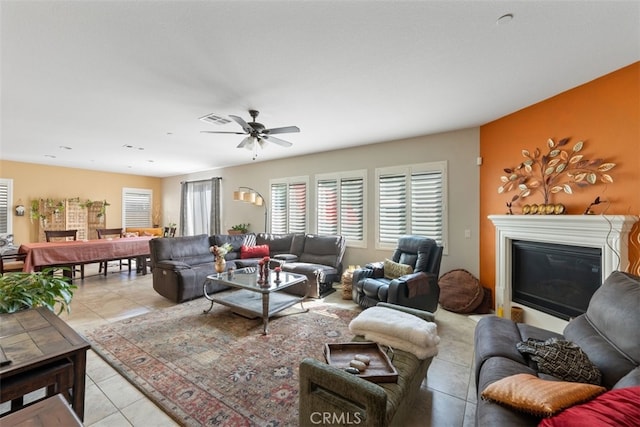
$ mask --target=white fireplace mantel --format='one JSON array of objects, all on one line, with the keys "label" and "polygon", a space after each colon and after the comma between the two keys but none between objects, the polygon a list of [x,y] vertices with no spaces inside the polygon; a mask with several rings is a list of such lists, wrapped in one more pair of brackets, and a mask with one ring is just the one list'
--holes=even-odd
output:
[{"label": "white fireplace mantel", "polygon": [[[602,257],[602,281],[615,270],[625,271],[629,264],[627,247],[629,234],[634,224],[640,219],[636,216],[626,215],[491,215],[487,217],[492,221],[496,229],[496,286],[495,290],[496,308],[501,306],[507,318],[512,307],[511,288],[512,266],[512,240],[518,240],[597,248],[601,249]],[[520,306],[524,309],[525,322],[561,333],[568,322],[527,307]]]}]

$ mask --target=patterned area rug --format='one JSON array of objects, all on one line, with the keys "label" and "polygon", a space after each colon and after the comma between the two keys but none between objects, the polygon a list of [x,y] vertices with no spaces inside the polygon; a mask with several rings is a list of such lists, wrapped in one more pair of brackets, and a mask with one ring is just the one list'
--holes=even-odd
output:
[{"label": "patterned area rug", "polygon": [[[310,312],[271,318],[269,325],[269,335],[262,336],[262,319],[248,319],[231,312],[229,308],[215,304],[211,312],[202,314],[209,304],[204,298],[100,327],[85,334],[96,352],[179,423],[190,426],[210,425],[223,426],[294,426],[298,424],[298,366],[303,357],[313,357],[323,361],[323,343],[350,341],[353,336],[348,329],[348,324],[358,312],[334,307],[314,301],[304,305]],[[298,304],[282,313],[289,314],[300,310]]]}]

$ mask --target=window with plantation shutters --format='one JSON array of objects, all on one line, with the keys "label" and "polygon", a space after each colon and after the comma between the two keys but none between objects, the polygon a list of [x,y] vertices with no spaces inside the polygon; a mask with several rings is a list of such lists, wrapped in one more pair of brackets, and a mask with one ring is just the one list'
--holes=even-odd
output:
[{"label": "window with plantation shutters", "polygon": [[433,162],[433,163],[376,169],[377,185],[377,248],[394,248],[400,235],[413,234],[425,236],[435,240],[446,249],[447,233],[446,210],[446,162]]},{"label": "window with plantation shutters", "polygon": [[333,174],[324,174],[316,176],[316,200],[317,234],[339,234],[345,237],[349,246],[362,247],[366,246],[365,235],[365,182],[366,170],[362,170]]},{"label": "window with plantation shutters", "polygon": [[123,220],[123,228],[130,227],[152,227],[152,190],[145,189],[125,188],[123,190],[123,201],[122,199],[123,212],[122,216]]},{"label": "window with plantation shutters", "polygon": [[270,233],[305,233],[307,229],[307,177],[289,178],[271,181],[271,204]]},{"label": "window with plantation shutters", "polygon": [[0,178],[0,233],[12,234],[12,195],[13,179],[4,179]]}]

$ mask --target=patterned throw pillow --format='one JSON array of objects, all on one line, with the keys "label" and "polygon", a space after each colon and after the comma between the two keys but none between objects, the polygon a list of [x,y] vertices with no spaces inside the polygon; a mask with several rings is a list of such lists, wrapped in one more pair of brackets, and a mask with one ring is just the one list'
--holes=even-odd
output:
[{"label": "patterned throw pillow", "polygon": [[410,265],[400,264],[388,259],[386,259],[383,266],[384,272],[384,277],[388,279],[394,279],[402,276],[408,274],[413,273],[413,269]]},{"label": "patterned throw pillow", "polygon": [[594,384],[599,385],[601,382],[601,374],[597,367],[596,368],[579,346],[571,342],[553,338],[543,341],[530,338],[525,341],[519,342],[516,346],[519,351],[524,354],[529,354],[531,359],[536,362],[540,372],[545,373],[566,381]]},{"label": "patterned throw pillow", "polygon": [[537,416],[549,417],[571,406],[585,402],[605,392],[606,388],[600,386],[570,382],[544,380],[530,374],[516,374],[497,381],[487,386],[481,394],[482,399],[490,401]]}]

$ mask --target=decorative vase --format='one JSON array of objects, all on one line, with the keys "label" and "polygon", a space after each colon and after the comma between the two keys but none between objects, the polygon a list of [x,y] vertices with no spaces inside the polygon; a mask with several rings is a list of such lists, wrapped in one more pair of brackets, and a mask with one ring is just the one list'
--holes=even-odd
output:
[{"label": "decorative vase", "polygon": [[215,258],[214,266],[215,270],[218,274],[220,274],[224,272],[226,267],[226,262],[224,258],[220,256]]}]

